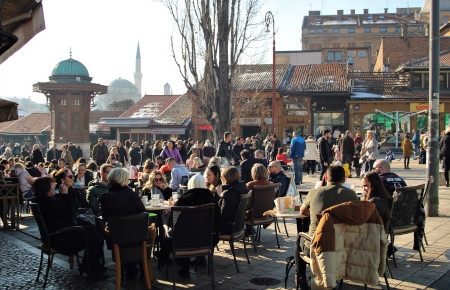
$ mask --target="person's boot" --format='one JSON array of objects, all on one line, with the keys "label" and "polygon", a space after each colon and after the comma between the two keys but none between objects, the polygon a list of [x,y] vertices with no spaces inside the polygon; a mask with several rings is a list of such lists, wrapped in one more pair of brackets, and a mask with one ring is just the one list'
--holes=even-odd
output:
[{"label": "person's boot", "polygon": [[446,182],[446,187],[449,187],[449,181]]}]

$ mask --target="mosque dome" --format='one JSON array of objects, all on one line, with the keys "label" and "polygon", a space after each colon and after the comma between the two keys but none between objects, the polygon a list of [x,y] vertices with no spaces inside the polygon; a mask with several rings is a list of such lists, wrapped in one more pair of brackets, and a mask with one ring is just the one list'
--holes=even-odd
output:
[{"label": "mosque dome", "polygon": [[109,84],[109,89],[115,90],[119,89],[123,90],[121,89],[137,90],[137,87],[131,82],[125,79],[119,78],[114,80]]},{"label": "mosque dome", "polygon": [[56,82],[73,82],[90,83],[92,79],[89,75],[87,68],[80,62],[74,59],[70,58],[60,62],[56,64],[49,79]]},{"label": "mosque dome", "polygon": [[132,100],[134,105],[141,97],[138,88],[131,82],[125,79],[119,78],[110,82],[109,87],[108,85],[107,93],[96,97],[95,102],[96,109],[101,110],[109,110],[109,105],[115,102],[119,102],[127,100]]}]

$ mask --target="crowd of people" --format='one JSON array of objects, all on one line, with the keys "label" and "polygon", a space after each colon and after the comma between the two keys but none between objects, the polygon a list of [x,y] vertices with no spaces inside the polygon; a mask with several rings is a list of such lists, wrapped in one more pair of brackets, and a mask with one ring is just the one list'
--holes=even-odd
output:
[{"label": "crowd of people", "polygon": [[[390,217],[391,196],[397,186],[406,186],[405,180],[390,171],[390,162],[396,158],[387,150],[385,159],[378,159],[379,145],[374,132],[368,130],[364,139],[359,132],[355,135],[349,130],[334,137],[329,129],[316,136],[309,136],[305,139],[293,130],[289,146],[284,148],[276,135],[269,135],[263,140],[260,134],[245,138],[237,136],[232,143],[231,132],[226,132],[215,148],[212,142],[192,139],[143,142],[141,146],[128,139],[123,144],[116,140],[109,149],[101,137],[93,147],[90,161],[85,159],[77,146],[69,142],[58,147],[55,143],[44,155],[38,137],[35,144],[23,146],[19,152],[16,147],[1,146],[0,170],[6,176],[17,177],[23,199],[35,199],[43,209],[43,217],[51,233],[66,226],[80,224],[89,234],[88,244],[90,256],[84,258],[83,263],[94,270],[92,274],[95,279],[102,279],[100,259],[104,237],[101,229],[77,217],[81,209],[90,209],[95,216],[101,216],[107,224],[109,217],[129,215],[146,211],[140,197],[158,195],[160,200],[172,202],[172,192],[182,192],[175,205],[199,205],[213,202],[215,206],[214,229],[216,233],[228,234],[240,201],[240,196],[247,193],[257,185],[282,184],[275,198],[288,194],[289,181],[285,172],[287,164],[293,168],[296,186],[303,184],[303,171],[314,178],[316,170],[320,171],[319,181],[315,189],[311,190],[300,210],[301,214],[312,217],[307,229],[312,236],[317,225],[317,214],[333,205],[357,199],[355,191],[345,186],[345,181],[354,170],[356,177],[362,177],[361,181],[366,200],[373,202],[386,225]],[[450,165],[450,127],[441,136],[439,144],[447,185],[449,186],[448,173]],[[407,134],[402,143],[405,169],[409,168],[409,159],[418,150],[415,144],[417,137],[410,139]],[[80,236],[69,236],[52,241],[61,251],[77,242]],[[166,241],[161,241],[162,249],[157,255],[160,262],[168,259],[171,250],[169,233]],[[189,277],[189,260],[184,260],[180,265],[179,276]],[[137,271],[134,264],[126,267],[127,275],[134,276]],[[300,280],[304,278],[304,264],[299,263]],[[203,264],[204,260],[198,259],[194,263]]]}]

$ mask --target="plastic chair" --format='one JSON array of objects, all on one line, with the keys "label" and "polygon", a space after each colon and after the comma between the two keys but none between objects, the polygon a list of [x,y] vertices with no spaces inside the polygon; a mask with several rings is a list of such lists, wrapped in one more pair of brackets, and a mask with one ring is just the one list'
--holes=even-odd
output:
[{"label": "plastic chair", "polygon": [[[80,268],[80,265],[78,257],[78,253],[84,249],[88,255],[87,248],[87,242],[83,228],[81,226],[77,226],[67,227],[59,230],[54,233],[48,233],[45,223],[40,210],[39,204],[32,202],[31,201],[30,205],[32,212],[38,226],[41,237],[42,244],[37,247],[41,250],[41,255],[39,267],[36,282],[40,281],[39,280],[40,274],[42,267],[44,254],[48,255],[47,256],[47,267],[43,287],[46,288],[49,271],[52,265],[54,256],[57,252],[63,255],[69,256],[69,262],[71,271],[73,268],[73,256],[76,255],[78,267]],[[56,249],[52,247],[51,238],[59,235],[68,233],[69,232],[76,232],[84,236],[85,244],[68,252],[60,252]],[[88,271],[90,274],[89,263],[87,263]]]},{"label": "plastic chair", "polygon": [[116,289],[119,290],[121,282],[121,264],[136,263],[142,262],[142,268],[145,279],[147,289],[151,289],[151,283],[152,269],[148,264],[147,248],[148,230],[148,213],[146,212],[128,216],[116,217],[111,217],[108,222],[108,226],[111,242],[112,242],[114,251],[113,260],[116,264]]},{"label": "plastic chair", "polygon": [[[172,222],[172,251],[171,255],[172,259],[204,256],[208,255],[208,272],[211,276],[212,289],[214,289],[213,254],[213,230],[214,208],[214,204],[206,204],[208,205],[190,206],[175,206],[171,208],[170,219]],[[173,289],[175,289],[175,263],[173,263],[172,271]],[[167,263],[166,265],[166,274],[167,272]]]},{"label": "plastic chair", "polygon": [[245,221],[245,224],[251,225],[252,229],[257,226],[256,236],[253,230],[251,234],[253,243],[254,251],[257,252],[257,248],[255,242],[260,240],[261,226],[267,226],[274,222],[277,247],[280,248],[279,244],[277,232],[277,220],[275,216],[265,214],[266,212],[274,209],[274,200],[277,195],[277,193],[280,189],[281,185],[281,183],[274,184],[263,186],[255,186],[253,191],[252,198],[252,208],[249,210],[251,217]]},{"label": "plastic chair", "polygon": [[244,249],[248,264],[251,264],[247,253],[245,239],[245,230],[244,226],[245,216],[249,199],[251,195],[251,191],[245,195],[241,195],[241,198],[238,209],[235,216],[234,220],[231,226],[231,234],[227,235],[219,235],[219,240],[228,241],[230,246],[231,251],[233,255],[235,266],[238,273],[240,273],[237,263],[236,258],[234,246],[234,242],[242,239],[243,245],[244,245]]},{"label": "plastic chair", "polygon": [[[421,261],[423,261],[422,253],[421,252],[422,242],[419,238],[419,230],[418,219],[421,202],[421,198],[424,194],[424,184],[419,184],[421,185],[395,188],[397,194],[394,198],[394,201],[391,220],[389,230],[389,234],[392,246],[394,248],[394,240],[396,235],[400,235],[414,233],[414,238],[419,242],[418,249]],[[397,267],[395,253],[393,253],[394,266]]]}]

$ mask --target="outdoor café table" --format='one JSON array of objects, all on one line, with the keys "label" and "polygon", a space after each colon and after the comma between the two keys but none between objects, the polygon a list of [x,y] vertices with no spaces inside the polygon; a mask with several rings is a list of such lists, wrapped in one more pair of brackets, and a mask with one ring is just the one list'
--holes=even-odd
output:
[{"label": "outdoor caf\u00e9 table", "polygon": [[307,230],[306,231],[306,233],[309,229],[309,225],[310,221],[309,216],[302,215],[301,216],[300,211],[288,212],[290,211],[279,213],[275,211],[274,215],[275,215],[277,219],[282,218],[283,220],[284,226],[285,224],[285,219],[296,219],[297,223],[297,230],[298,232]]},{"label": "outdoor caf\u00e9 table", "polygon": [[[157,206],[153,206],[150,204],[145,205],[145,207],[148,212],[153,211],[157,212],[157,223],[156,227],[158,230],[157,237],[158,235],[158,243],[159,243],[164,239],[165,235],[165,231],[163,221],[163,214],[172,207],[172,206],[168,204],[163,204],[161,203]],[[151,201],[148,202],[151,203]]]}]

